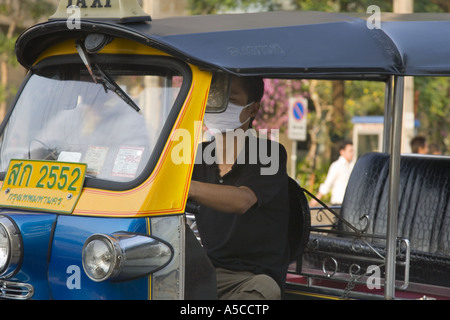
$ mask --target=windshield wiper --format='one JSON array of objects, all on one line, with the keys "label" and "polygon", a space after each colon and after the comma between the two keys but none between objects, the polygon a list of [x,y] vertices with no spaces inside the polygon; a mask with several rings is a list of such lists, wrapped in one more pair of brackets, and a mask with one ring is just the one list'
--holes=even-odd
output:
[{"label": "windshield wiper", "polygon": [[100,79],[102,83],[105,88],[105,92],[108,89],[114,92],[123,100],[134,109],[139,113],[140,109],[136,103],[129,97],[125,91],[123,91],[121,87],[111,78],[109,74],[108,74],[99,67],[98,64],[95,64],[96,68],[100,75]]},{"label": "windshield wiper", "polygon": [[126,92],[122,90],[118,84],[113,80],[111,76],[101,69],[98,64],[95,64],[97,70],[100,76],[99,77],[95,76],[93,71],[92,66],[85,49],[81,41],[76,41],[76,48],[81,59],[85,65],[94,82],[97,84],[99,80],[104,87],[106,93],[108,89],[114,92],[124,101],[135,110],[139,113],[140,109],[136,103],[128,96]]}]

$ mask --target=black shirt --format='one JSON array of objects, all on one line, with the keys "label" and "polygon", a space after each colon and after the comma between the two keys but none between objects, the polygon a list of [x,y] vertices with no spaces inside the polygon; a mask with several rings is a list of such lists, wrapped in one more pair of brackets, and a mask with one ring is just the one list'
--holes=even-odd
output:
[{"label": "black shirt", "polygon": [[[229,172],[221,178],[216,161],[209,164],[203,162],[195,165],[192,179],[203,182],[228,185],[239,187],[246,186],[254,192],[257,198],[257,203],[244,214],[224,213],[202,205],[196,217],[198,229],[205,249],[214,266],[237,271],[248,271],[258,274],[266,274],[270,276],[283,288],[288,264],[288,249],[287,240],[289,209],[288,200],[288,181],[286,169],[286,149],[275,141],[251,137],[246,140],[245,147]],[[213,149],[211,144],[216,142],[202,143],[201,152]]]}]

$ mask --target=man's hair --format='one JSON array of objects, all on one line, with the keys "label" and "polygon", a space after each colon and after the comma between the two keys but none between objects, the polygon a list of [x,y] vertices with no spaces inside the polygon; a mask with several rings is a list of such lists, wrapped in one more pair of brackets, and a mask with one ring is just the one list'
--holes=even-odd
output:
[{"label": "man's hair", "polygon": [[[248,98],[247,103],[256,102],[260,102],[264,94],[264,83],[263,78],[259,77],[256,77],[252,76],[254,77],[241,77],[243,86],[245,91],[247,92]],[[249,128],[253,128],[253,124],[254,118],[251,118],[249,124]]]},{"label": "man's hair", "polygon": [[410,141],[410,145],[413,153],[417,153],[419,152],[419,148],[424,148],[426,143],[426,138],[422,136],[416,136]]},{"label": "man's hair", "polygon": [[243,81],[243,84],[244,88],[248,95],[248,103],[253,102],[260,102],[264,94],[264,82],[262,78],[260,77],[242,77]]},{"label": "man's hair", "polygon": [[353,142],[350,140],[344,140],[346,141],[342,141],[339,146],[339,151],[340,151],[345,149],[347,145],[353,145]]}]

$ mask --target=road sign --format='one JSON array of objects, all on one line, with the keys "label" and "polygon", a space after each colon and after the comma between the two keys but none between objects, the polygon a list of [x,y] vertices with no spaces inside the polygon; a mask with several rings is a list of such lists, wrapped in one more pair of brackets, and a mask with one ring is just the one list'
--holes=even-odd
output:
[{"label": "road sign", "polygon": [[289,99],[289,111],[288,134],[288,138],[292,140],[307,141],[307,118],[308,102],[306,98],[300,97],[293,97]]}]

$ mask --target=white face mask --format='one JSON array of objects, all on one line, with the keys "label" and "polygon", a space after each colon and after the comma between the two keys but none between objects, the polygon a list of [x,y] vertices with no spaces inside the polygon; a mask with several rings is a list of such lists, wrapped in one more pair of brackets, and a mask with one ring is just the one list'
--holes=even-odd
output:
[{"label": "white face mask", "polygon": [[252,102],[244,106],[239,106],[233,103],[229,103],[226,110],[222,113],[207,113],[204,118],[204,122],[207,128],[212,131],[217,131],[224,132],[233,130],[241,126],[250,120],[250,117],[243,122],[240,121],[240,115],[243,110],[253,104]]}]

